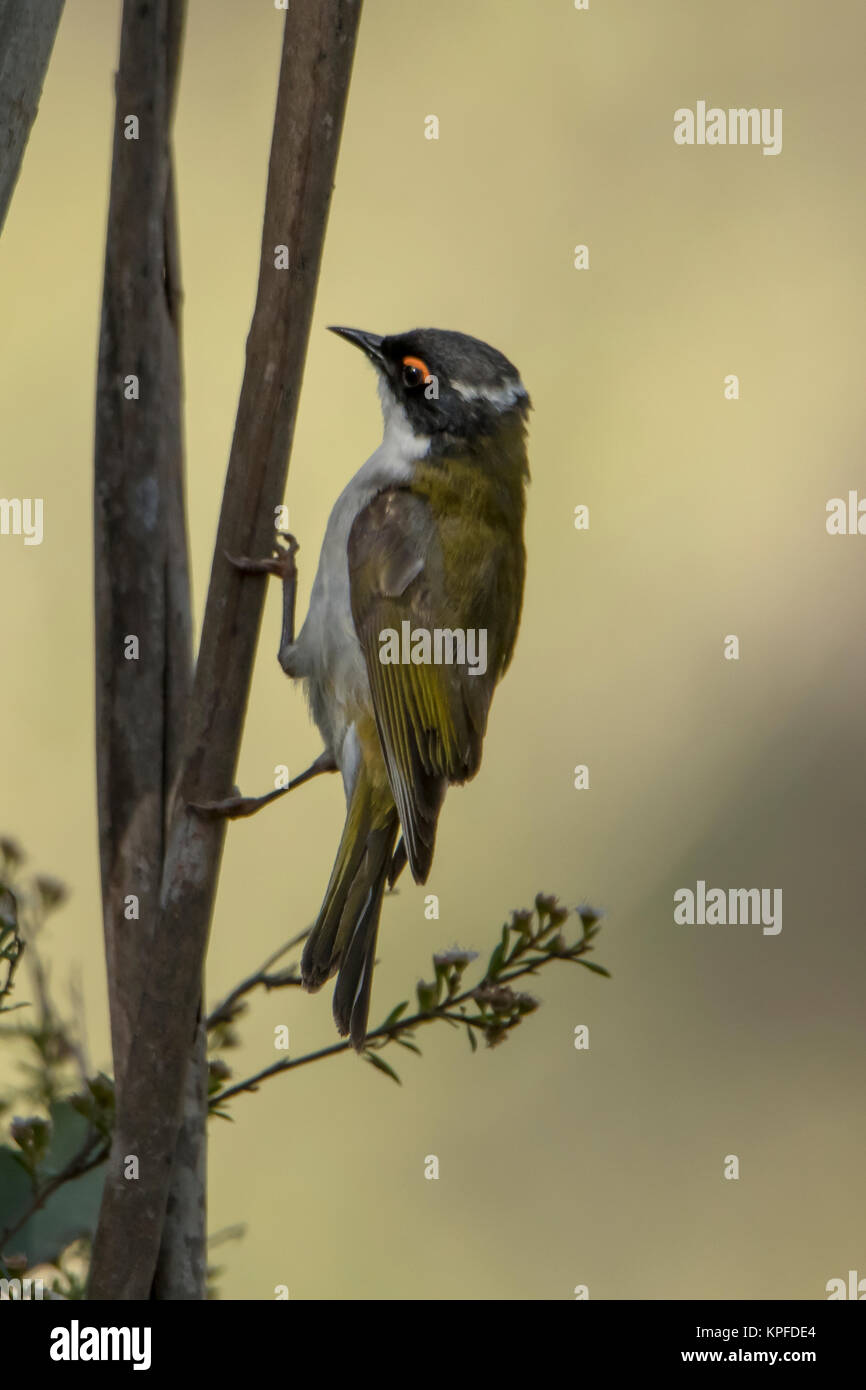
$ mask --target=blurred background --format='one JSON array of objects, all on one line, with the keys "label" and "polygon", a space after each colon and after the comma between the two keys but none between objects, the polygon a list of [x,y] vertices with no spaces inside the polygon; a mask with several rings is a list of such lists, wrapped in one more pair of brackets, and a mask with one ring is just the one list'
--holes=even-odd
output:
[{"label": "blurred background", "polygon": [[[866,1267],[863,975],[866,538],[826,534],[826,501],[865,487],[863,396],[864,214],[862,68],[866,12],[855,0],[721,0],[594,4],[582,13],[568,0],[441,0],[435,7],[374,0],[362,20],[286,497],[300,552],[299,618],[303,615],[327,515],[340,489],[378,442],[381,423],[372,370],[323,328],[333,321],[385,333],[434,324],[487,339],[517,363],[533,398],[526,599],[515,661],[494,702],[480,777],[447,797],[429,887],[403,880],[384,908],[372,1012],[374,1022],[431,974],[430,953],[456,944],[489,953],[504,918],[541,890],[606,910],[595,956],[613,978],[552,966],[534,984],[544,1006],[498,1049],[470,1054],[465,1035],[437,1025],[419,1033],[424,1059],[400,1053],[401,1088],[350,1055],[320,1062],[231,1102],[234,1124],[211,1121],[210,1230],[245,1222],[246,1237],[216,1252],[224,1298],[267,1299],[284,1283],[292,1298],[567,1299],[584,1283],[592,1298],[824,1298],[826,1281]],[[44,544],[0,537],[2,830],[73,891],[47,933],[56,991],[81,964],[92,1065],[111,1066],[98,880],[94,774],[91,479],[96,356],[120,5],[67,4],[0,250],[0,496],[44,497]],[[283,16],[270,4],[190,3],[176,127],[183,274],[189,519],[197,619],[201,615],[254,295]],[[206,975],[211,1003],[317,914],[339,838],[344,806],[338,779],[323,778],[229,832]],[[247,794],[270,789],[275,763],[300,772],[320,749],[302,698],[276,666],[280,594],[271,586],[237,780]],[[238,1079],[274,1061],[273,1026],[289,1024],[293,1056],[335,1040],[328,991],[257,996],[231,1061]],[[672,893],[701,879],[712,886],[782,888],[784,928],[675,926]],[[783,108],[783,149],[676,146],[672,114],[697,104]],[[424,920],[424,892],[439,894],[440,920]],[[589,765],[590,789],[574,790],[574,765]],[[740,661],[723,659],[726,635],[739,636]],[[574,246],[589,246],[590,269],[574,270]],[[576,505],[590,507],[590,530],[574,530]],[[727,1154],[739,1156],[740,1180],[723,1178]],[[574,1050],[576,1025],[589,1026],[590,1049]],[[740,400],[723,397],[729,373],[740,376]],[[428,1154],[439,1156],[440,1180],[424,1180]],[[427,115],[439,117],[439,140],[424,139]]]}]

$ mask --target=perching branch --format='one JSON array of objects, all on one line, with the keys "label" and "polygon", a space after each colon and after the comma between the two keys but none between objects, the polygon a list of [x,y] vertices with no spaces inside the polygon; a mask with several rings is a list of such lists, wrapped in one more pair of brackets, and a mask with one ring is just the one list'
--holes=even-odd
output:
[{"label": "perching branch", "polygon": [[[258,290],[214,556],[188,725],[181,782],[171,821],[162,883],[158,926],[149,946],[146,978],[133,1029],[135,1045],[128,1056],[106,1186],[93,1251],[90,1298],[139,1299],[147,1297],[154,1276],[181,1114],[186,1068],[196,1026],[199,985],[225,832],[224,821],[196,816],[186,803],[223,799],[232,788],[264,598],[264,577],[239,575],[224,555],[261,555],[271,548],[276,510],[282,499],[360,11],[360,0],[321,0],[314,6],[294,7],[287,12],[269,171]],[[139,1178],[133,1184],[123,1177],[123,1156],[132,1153],[139,1157]],[[288,247],[289,269],[276,249]]]}]

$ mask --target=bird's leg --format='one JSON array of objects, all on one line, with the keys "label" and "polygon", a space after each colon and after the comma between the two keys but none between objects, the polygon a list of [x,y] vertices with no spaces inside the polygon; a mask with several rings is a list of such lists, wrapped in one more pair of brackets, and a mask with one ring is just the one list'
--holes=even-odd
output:
[{"label": "bird's leg", "polygon": [[283,616],[278,659],[282,668],[287,674],[291,674],[291,649],[294,643],[294,632],[297,572],[295,557],[299,545],[293,534],[277,530],[272,556],[263,560],[232,556],[225,552],[227,560],[243,574],[270,574],[281,578],[283,590]]},{"label": "bird's leg", "polygon": [[288,785],[258,797],[245,797],[238,794],[223,800],[196,803],[188,802],[188,808],[207,819],[236,819],[252,815],[268,804],[321,773],[338,771],[332,754],[325,750],[307,770],[290,781]]},{"label": "bird's leg", "polygon": [[[278,659],[283,670],[291,675],[291,650],[294,644],[294,628],[297,570],[294,556],[300,546],[293,535],[277,530],[271,556],[262,560],[233,556],[225,552],[226,558],[241,574],[268,574],[280,577],[283,588],[283,616]],[[290,781],[288,785],[258,797],[246,797],[238,794],[216,801],[187,803],[190,809],[204,817],[234,819],[250,816],[268,804],[321,773],[337,771],[337,767],[332,754],[325,750],[305,772]]]}]

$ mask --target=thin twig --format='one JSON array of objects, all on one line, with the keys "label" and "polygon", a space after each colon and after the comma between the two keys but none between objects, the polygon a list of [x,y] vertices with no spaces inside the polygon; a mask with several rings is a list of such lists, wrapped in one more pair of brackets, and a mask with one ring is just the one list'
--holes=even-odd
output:
[{"label": "thin twig", "polygon": [[233,1007],[240,998],[259,986],[269,989],[301,984],[300,976],[295,979],[267,975],[270,967],[289,951],[306,939],[312,927],[307,927],[271,954],[256,971],[239,984],[218,1004],[213,1009],[206,1019],[206,1026],[208,1030],[220,1023],[230,1021],[233,1015]]},{"label": "thin twig", "polygon": [[70,972],[69,988],[74,1024],[66,1037],[78,1068],[80,1084],[84,1088],[91,1073],[87,1045],[86,1022],[80,963],[76,963]]},{"label": "thin twig", "polygon": [[[367,1035],[367,1045],[381,1039],[390,1040],[419,1026],[433,1022],[440,1018],[460,1024],[475,1024],[480,1027],[486,1026],[483,1022],[460,1015],[453,1015],[451,1011],[469,1001],[475,1002],[478,991],[493,984],[500,986],[516,978],[537,973],[538,966],[549,961],[576,960],[581,953],[578,948],[585,943],[580,942],[571,954],[538,956],[492,981],[486,975],[481,981],[462,993],[445,1000],[433,1010],[420,1012],[405,1018],[401,1017],[388,1027],[381,1026]],[[211,1112],[227,1099],[239,1093],[257,1090],[260,1083],[269,1077],[294,1069],[325,1057],[337,1055],[350,1049],[351,1043],[347,1040],[294,1059],[285,1059],[266,1068],[246,1080],[226,1088],[210,1099]]]},{"label": "thin twig", "polygon": [[80,1151],[61,1172],[55,1175],[37,1190],[31,1203],[20,1218],[0,1234],[0,1253],[5,1248],[8,1242],[45,1203],[63,1184],[83,1176],[97,1167],[107,1158],[111,1142],[105,1137],[97,1150],[89,1159],[94,1140],[98,1136],[95,1132],[91,1132]]}]

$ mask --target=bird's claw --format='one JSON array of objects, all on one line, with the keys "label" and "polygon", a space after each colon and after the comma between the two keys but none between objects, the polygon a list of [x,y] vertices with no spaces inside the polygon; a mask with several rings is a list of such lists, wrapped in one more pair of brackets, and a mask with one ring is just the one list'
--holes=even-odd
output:
[{"label": "bird's claw", "polygon": [[270,574],[285,580],[296,573],[295,556],[300,547],[296,538],[290,533],[277,530],[271,557],[257,559],[241,556],[234,556],[224,551],[226,559],[243,574]]}]

